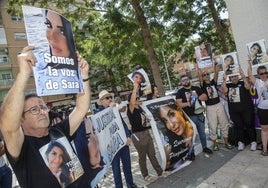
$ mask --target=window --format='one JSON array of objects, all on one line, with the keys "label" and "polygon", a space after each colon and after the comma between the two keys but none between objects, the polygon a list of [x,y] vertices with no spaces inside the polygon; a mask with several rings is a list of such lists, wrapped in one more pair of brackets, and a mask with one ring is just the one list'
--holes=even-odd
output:
[{"label": "window", "polygon": [[8,57],[6,56],[1,56],[0,54],[0,64],[1,64],[4,63],[2,64],[8,63]]},{"label": "window", "polygon": [[12,78],[10,73],[5,73],[7,74],[2,74],[2,79],[5,80],[10,80]]},{"label": "window", "polygon": [[7,44],[7,42],[4,28],[0,28],[0,44]]},{"label": "window", "polygon": [[11,19],[13,21],[23,21],[23,18],[21,17],[16,16],[12,16]]},{"label": "window", "polygon": [[27,38],[25,33],[14,33],[15,40],[26,40]]}]

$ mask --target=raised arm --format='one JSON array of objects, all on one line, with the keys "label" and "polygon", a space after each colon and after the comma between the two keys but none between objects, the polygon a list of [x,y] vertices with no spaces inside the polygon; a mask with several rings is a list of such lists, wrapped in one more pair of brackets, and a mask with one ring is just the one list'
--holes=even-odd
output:
[{"label": "raised arm", "polygon": [[0,128],[4,138],[6,145],[7,149],[13,158],[14,156],[15,160],[19,155],[21,151],[22,146],[24,139],[24,135],[22,130],[20,121],[22,116],[24,105],[24,101],[26,86],[29,78],[32,72],[32,66],[34,66],[36,62],[36,59],[31,51],[35,48],[32,46],[28,46],[22,49],[20,56],[19,54],[17,58],[19,68],[19,72],[13,85],[7,94],[5,98],[1,107],[0,116]]},{"label": "raised arm", "polygon": [[256,80],[256,77],[252,74],[252,70],[251,61],[249,58],[248,63],[248,71],[247,69],[249,79],[251,83],[255,84]]},{"label": "raised arm", "polygon": [[224,95],[225,94],[228,92],[228,89],[226,85],[226,81],[227,77],[225,73],[223,75],[223,81],[221,85],[220,89]]},{"label": "raised arm", "polygon": [[198,77],[200,82],[200,86],[203,87],[203,83],[202,70],[199,68],[197,68],[198,72]]},{"label": "raised arm", "polygon": [[133,84],[133,89],[130,100],[129,105],[129,109],[132,114],[133,112],[135,107],[137,95],[137,93],[139,89],[139,84],[135,82]]},{"label": "raised arm", "polygon": [[77,129],[78,128],[89,109],[90,103],[90,91],[89,76],[88,74],[89,70],[89,66],[87,62],[78,54],[78,59],[79,65],[81,69],[82,78],[83,78],[84,93],[81,93],[77,94],[76,105],[74,109],[71,113],[69,117],[70,129],[70,135],[74,135],[73,134]]},{"label": "raised arm", "polygon": [[244,82],[244,86],[247,90],[250,89],[251,86],[249,81],[246,77],[242,69],[240,67],[240,74]]},{"label": "raised arm", "polygon": [[218,80],[218,76],[219,70],[218,64],[215,64],[214,67],[214,80],[217,85]]}]

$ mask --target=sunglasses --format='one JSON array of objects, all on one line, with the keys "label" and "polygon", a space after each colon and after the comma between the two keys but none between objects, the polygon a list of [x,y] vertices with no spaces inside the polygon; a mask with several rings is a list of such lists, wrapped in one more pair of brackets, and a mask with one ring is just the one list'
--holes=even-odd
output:
[{"label": "sunglasses", "polygon": [[201,75],[204,77],[205,76],[209,76],[209,73],[205,73]]},{"label": "sunglasses", "polygon": [[112,96],[108,96],[104,98],[107,100],[114,98]]},{"label": "sunglasses", "polygon": [[186,78],[181,80],[182,83],[190,80],[188,79],[190,78]]},{"label": "sunglasses", "polygon": [[238,76],[236,75],[234,76],[229,76],[229,78],[233,78]]},{"label": "sunglasses", "polygon": [[267,75],[268,73],[268,72],[262,72],[264,73],[259,73],[259,75]]}]

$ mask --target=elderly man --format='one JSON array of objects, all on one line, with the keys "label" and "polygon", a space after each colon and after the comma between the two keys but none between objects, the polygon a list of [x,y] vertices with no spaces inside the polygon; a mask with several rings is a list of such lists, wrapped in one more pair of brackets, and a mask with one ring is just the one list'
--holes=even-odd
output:
[{"label": "elderly man", "polygon": [[[115,187],[118,188],[123,188],[120,166],[120,159],[122,162],[123,166],[123,170],[125,177],[126,183],[128,188],[135,188],[139,187],[137,185],[133,183],[133,178],[131,170],[131,162],[129,144],[130,146],[131,141],[130,137],[131,135],[126,124],[122,118],[122,121],[125,131],[127,137],[127,141],[125,146],[118,151],[114,157],[112,163],[112,171],[113,169]],[[113,95],[106,90],[104,90],[99,93],[99,98],[98,102],[99,104],[99,108],[94,111],[94,113],[97,113],[111,106],[116,106],[116,105],[113,101]]]},{"label": "elderly man", "polygon": [[[17,77],[12,87],[5,98],[2,105],[0,116],[0,128],[3,135],[6,146],[6,153],[9,161],[16,175],[21,187],[34,188],[46,188],[51,187],[55,188],[68,187],[89,187],[88,178],[84,175],[82,167],[77,157],[72,150],[68,150],[68,154],[71,154],[71,159],[67,164],[63,159],[64,156],[60,154],[59,148],[52,148],[53,152],[49,153],[47,157],[44,151],[47,149],[51,142],[58,142],[62,141],[61,145],[64,145],[65,148],[72,148],[70,144],[71,137],[75,132],[82,121],[89,108],[90,96],[88,73],[89,68],[87,62],[78,55],[78,61],[80,65],[84,88],[84,93],[77,94],[76,106],[70,115],[68,119],[62,121],[62,122],[51,127],[49,126],[50,122],[48,113],[49,109],[41,98],[33,94],[25,96],[25,92],[28,81],[32,73],[32,68],[36,63],[36,59],[32,52],[34,46],[26,46],[21,52],[17,59],[18,60],[19,70]],[[52,156],[57,157],[58,162],[54,161],[54,166],[65,163],[69,170],[69,179],[68,183],[62,183],[67,181],[62,180],[62,176],[64,176],[62,168],[55,173],[49,165],[53,165],[52,161],[46,161]]]}]

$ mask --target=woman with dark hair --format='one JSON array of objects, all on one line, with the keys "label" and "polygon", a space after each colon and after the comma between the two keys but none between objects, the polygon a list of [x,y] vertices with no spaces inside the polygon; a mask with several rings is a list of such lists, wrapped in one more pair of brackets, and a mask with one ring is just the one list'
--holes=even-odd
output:
[{"label": "woman with dark hair", "polygon": [[75,45],[73,36],[71,23],[63,17],[55,12],[48,10],[47,9],[45,13],[46,15],[46,19],[45,23],[47,27],[46,32],[46,36],[49,43],[50,49],[50,55],[45,54],[45,58],[46,62],[50,62],[46,65],[57,69],[64,68],[72,69],[74,70],[78,69],[78,64],[76,60]]},{"label": "woman with dark hair", "polygon": [[144,92],[144,90],[142,88],[146,86],[145,82],[146,82],[144,75],[140,72],[136,71],[135,73],[134,71],[131,77],[134,83],[138,83],[139,84],[139,88],[138,93],[139,97],[142,96],[146,95]]},{"label": "woman with dark hair", "polygon": [[48,162],[48,166],[50,170],[60,183],[61,187],[65,187],[67,186],[74,181],[74,179],[73,175],[70,171],[71,168],[72,170],[71,159],[65,147],[60,143],[54,140],[50,142],[46,151],[45,154],[46,157]]},{"label": "woman with dark hair", "polygon": [[261,63],[261,59],[263,55],[262,54],[262,50],[260,45],[258,44],[260,43],[253,43],[251,47],[250,48],[250,53],[252,61],[252,65],[256,65],[260,63]]},{"label": "woman with dark hair", "polygon": [[166,129],[166,139],[168,142],[170,147],[170,151],[166,153],[168,154],[167,158],[167,166],[169,166],[169,168],[173,168],[176,163],[181,163],[184,159],[188,159],[193,160],[193,150],[192,143],[194,132],[193,128],[190,122],[185,116],[181,110],[177,110],[177,106],[174,104],[175,105],[170,105],[160,106],[159,108],[159,112],[158,117],[163,123]]},{"label": "woman with dark hair", "polygon": [[227,75],[232,74],[235,67],[234,63],[234,59],[233,56],[229,55],[227,55],[224,59],[224,64],[226,72],[224,73]]}]

